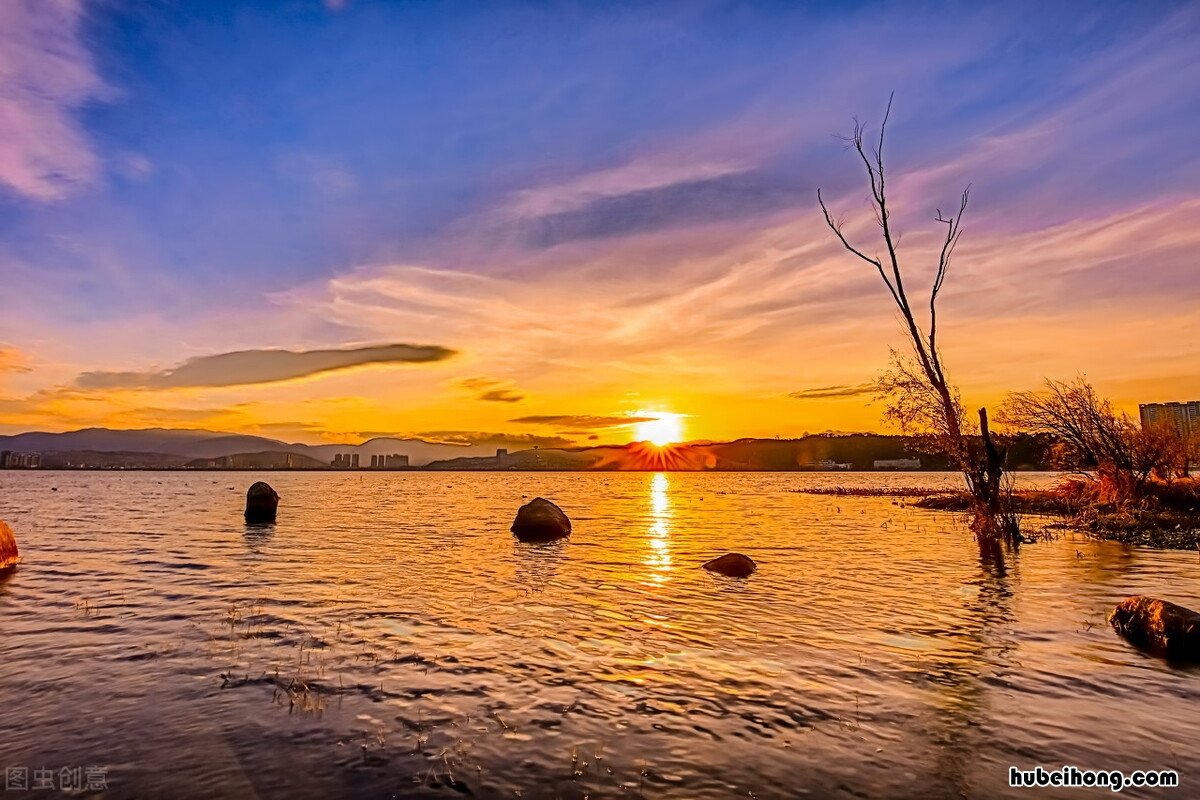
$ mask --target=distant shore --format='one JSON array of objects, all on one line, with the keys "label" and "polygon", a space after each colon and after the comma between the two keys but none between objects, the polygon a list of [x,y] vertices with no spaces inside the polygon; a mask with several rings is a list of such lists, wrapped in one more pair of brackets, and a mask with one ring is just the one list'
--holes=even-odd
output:
[{"label": "distant shore", "polygon": [[[601,473],[628,472],[653,473],[659,472],[676,473],[757,473],[843,475],[918,475],[961,474],[954,470],[935,467],[908,470],[870,469],[828,470],[801,468],[790,469],[721,467],[707,468],[627,467],[600,469],[552,467],[463,467],[417,466],[389,468],[292,467],[170,467],[136,466],[127,467],[52,467],[0,469],[0,475],[17,473],[140,472],[199,473],[247,473],[264,472],[287,473],[334,473],[357,474],[396,473],[471,473],[492,472]],[[1055,470],[1031,469],[1014,470],[1022,474],[1051,473]]]},{"label": "distant shore", "polygon": [[[413,439],[377,438],[355,445],[310,445],[221,432],[160,429],[130,430],[86,429],[61,433],[32,432],[0,437],[0,467],[88,469],[252,470],[267,469],[347,471],[468,470],[499,471],[787,471],[844,472],[906,471],[935,472],[949,468],[945,456],[917,451],[913,441],[903,436],[868,433],[807,434],[797,438],[743,438],[730,441],[692,441],[658,446],[648,442],[585,445],[543,444],[518,440],[464,443],[432,442]],[[1046,455],[1053,442],[1043,437],[1024,436],[1015,438],[1009,448],[1010,465],[1023,469],[1039,469],[1050,465]]]}]

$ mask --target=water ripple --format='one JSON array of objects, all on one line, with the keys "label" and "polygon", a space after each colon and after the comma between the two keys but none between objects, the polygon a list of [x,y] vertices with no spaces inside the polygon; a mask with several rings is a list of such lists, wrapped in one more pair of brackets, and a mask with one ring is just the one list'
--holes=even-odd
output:
[{"label": "water ripple", "polygon": [[[744,474],[340,474],[26,473],[0,472],[0,514],[17,530],[25,561],[0,581],[0,751],[8,765],[105,764],[116,797],[440,797],[461,793],[485,797],[1017,797],[1006,785],[1007,766],[1072,764],[1126,770],[1169,767],[1194,774],[1200,763],[1200,727],[1192,722],[1198,671],[1146,657],[1112,635],[1103,616],[1125,594],[1148,592],[1200,607],[1195,554],[1147,551],[1072,536],[1028,547],[1003,572],[981,562],[955,516],[917,511],[884,498],[815,496],[793,491],[816,482],[955,484],[955,476]],[[507,531],[516,506],[537,494],[555,499],[574,519],[572,539],[547,546],[517,543]],[[278,522],[261,528],[241,522],[242,490],[259,477],[272,482],[284,499]],[[748,581],[711,576],[697,565],[731,549],[754,556],[762,568]]]}]

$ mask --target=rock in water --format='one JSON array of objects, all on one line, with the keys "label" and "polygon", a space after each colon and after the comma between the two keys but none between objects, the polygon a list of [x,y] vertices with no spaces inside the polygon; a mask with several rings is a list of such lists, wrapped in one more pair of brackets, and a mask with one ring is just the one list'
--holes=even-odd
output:
[{"label": "rock in water", "polygon": [[1109,621],[1116,631],[1134,643],[1173,657],[1200,659],[1200,614],[1170,602],[1146,596],[1133,596],[1127,598],[1117,605],[1109,616]]},{"label": "rock in water", "polygon": [[19,558],[19,553],[13,532],[7,523],[0,519],[0,571],[8,569],[16,565]]},{"label": "rock in water", "polygon": [[549,541],[569,536],[571,532],[571,523],[568,517],[556,504],[538,496],[519,508],[511,529],[518,539],[525,541]]},{"label": "rock in water", "polygon": [[249,489],[247,493],[245,512],[246,522],[257,523],[274,522],[276,518],[279,496],[275,490],[267,483],[259,481],[253,484]]},{"label": "rock in water", "polygon": [[729,577],[746,578],[757,570],[757,565],[752,559],[745,555],[738,553],[729,553],[702,564],[703,569]]}]

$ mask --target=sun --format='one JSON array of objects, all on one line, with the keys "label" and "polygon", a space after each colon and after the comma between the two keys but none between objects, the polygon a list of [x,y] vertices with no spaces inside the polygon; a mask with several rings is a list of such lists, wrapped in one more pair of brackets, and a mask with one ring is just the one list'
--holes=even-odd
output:
[{"label": "sun", "polygon": [[651,416],[655,418],[635,424],[635,436],[638,441],[647,441],[657,446],[661,447],[681,441],[683,437],[682,415],[666,412],[639,412],[639,416]]}]

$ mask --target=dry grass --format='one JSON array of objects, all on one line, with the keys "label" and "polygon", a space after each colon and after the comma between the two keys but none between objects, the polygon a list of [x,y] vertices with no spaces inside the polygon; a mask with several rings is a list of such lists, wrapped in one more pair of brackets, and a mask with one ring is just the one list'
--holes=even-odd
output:
[{"label": "dry grass", "polygon": [[[1053,490],[1019,490],[1014,492],[1011,498],[1018,512],[1028,514],[1075,515],[1082,507],[1071,498],[1060,495]],[[959,491],[927,496],[914,504],[916,507],[931,510],[958,511],[969,511],[974,508],[974,500],[968,492]]]},{"label": "dry grass", "polygon": [[952,493],[947,490],[943,490],[915,487],[898,487],[892,488],[870,487],[856,487],[836,486],[834,487],[810,487],[800,488],[789,490],[796,493],[831,496],[894,497],[929,497],[946,495]]},{"label": "dry grass", "polygon": [[[1200,480],[1190,478],[1164,482],[1148,482],[1143,497],[1137,502],[1116,503],[1102,482],[1080,479],[1067,480],[1048,490],[1021,490],[1014,493],[1012,499],[1019,513],[1069,517],[1069,526],[1089,532],[1099,538],[1165,549],[1196,549],[1200,543]],[[922,509],[948,511],[969,511],[972,507],[972,498],[966,491],[924,497],[913,504]]]},{"label": "dry grass", "polygon": [[1194,478],[1173,479],[1169,481],[1151,480],[1144,483],[1133,498],[1128,498],[1104,479],[1090,480],[1076,478],[1063,481],[1051,491],[1058,496],[1082,509],[1092,509],[1104,511],[1129,510],[1158,511],[1186,513],[1200,513],[1200,479]]}]

